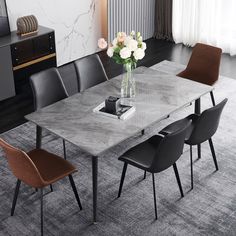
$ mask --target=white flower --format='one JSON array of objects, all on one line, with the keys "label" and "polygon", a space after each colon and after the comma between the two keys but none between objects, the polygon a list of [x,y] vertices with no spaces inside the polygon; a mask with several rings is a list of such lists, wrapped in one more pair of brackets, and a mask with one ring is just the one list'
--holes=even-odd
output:
[{"label": "white flower", "polygon": [[122,59],[126,59],[130,57],[131,55],[131,50],[129,48],[125,47],[124,48],[120,50],[120,55]]},{"label": "white flower", "polygon": [[130,34],[132,37],[135,35],[135,31],[133,29]]},{"label": "white flower", "polygon": [[145,53],[143,49],[141,48],[139,48],[135,50],[133,56],[134,54],[134,58],[137,60],[139,60],[143,59],[144,55],[145,57]]},{"label": "white flower", "polygon": [[127,42],[127,46],[131,51],[135,51],[136,50],[138,46],[138,42],[136,40],[132,39]]},{"label": "white flower", "polygon": [[133,39],[132,38],[131,36],[128,36],[125,38],[124,45],[127,46],[128,42]]},{"label": "white flower", "polygon": [[145,42],[142,42],[141,48],[144,50],[146,50],[147,47]]},{"label": "white flower", "polygon": [[114,48],[113,47],[109,47],[107,51],[107,54],[110,58],[113,57],[114,52]]},{"label": "white flower", "polygon": [[115,47],[116,47],[118,42],[117,38],[116,38],[112,41],[112,45]]},{"label": "white flower", "polygon": [[139,42],[142,42],[143,39],[141,35],[138,39]]}]

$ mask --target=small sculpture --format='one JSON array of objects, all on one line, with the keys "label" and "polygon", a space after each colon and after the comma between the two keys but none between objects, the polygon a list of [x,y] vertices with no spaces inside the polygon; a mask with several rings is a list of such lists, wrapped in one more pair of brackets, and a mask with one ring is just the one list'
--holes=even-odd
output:
[{"label": "small sculpture", "polygon": [[38,32],[38,23],[37,19],[34,15],[31,15],[27,16],[21,17],[17,19],[17,34],[21,35],[19,36],[24,36],[31,35]]}]

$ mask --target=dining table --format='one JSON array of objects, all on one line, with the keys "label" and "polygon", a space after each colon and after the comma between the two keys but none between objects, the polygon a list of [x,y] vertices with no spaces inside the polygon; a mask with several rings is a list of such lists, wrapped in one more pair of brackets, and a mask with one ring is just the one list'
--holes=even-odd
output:
[{"label": "dining table", "polygon": [[122,99],[123,103],[131,104],[135,107],[135,111],[130,117],[125,120],[111,118],[94,112],[93,109],[103,102],[110,96],[120,96],[121,82],[124,75],[120,75],[105,82],[101,83],[82,92],[69,97],[30,114],[24,117],[29,121],[42,128],[75,145],[83,151],[86,152],[91,159],[92,171],[93,220],[94,224],[98,221],[97,216],[98,200],[98,182],[99,160],[106,151],[126,140],[136,135],[154,124],[163,120],[192,103],[196,103],[196,113],[200,113],[200,101],[201,97],[211,92],[214,88],[210,86],[186,79],[154,69],[145,67],[138,67],[133,71],[132,75],[136,83],[136,94],[135,98],[130,98]]}]

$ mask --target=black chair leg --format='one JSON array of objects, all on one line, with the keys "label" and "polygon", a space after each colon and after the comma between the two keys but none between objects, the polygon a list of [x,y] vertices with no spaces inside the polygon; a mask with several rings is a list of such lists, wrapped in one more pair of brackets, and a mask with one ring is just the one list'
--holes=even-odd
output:
[{"label": "black chair leg", "polygon": [[65,140],[63,138],[63,147],[64,159],[66,160],[67,159],[66,150]]},{"label": "black chair leg", "polygon": [[53,187],[51,183],[50,188],[51,192],[53,192]]},{"label": "black chair leg", "polygon": [[36,126],[36,147],[37,149],[41,148],[42,142],[42,128],[40,126]]},{"label": "black chair leg", "polygon": [[[200,98],[196,100],[195,103],[195,114],[201,114],[201,102]],[[198,146],[197,144],[198,154],[198,159],[201,159],[201,144],[199,144]]]},{"label": "black chair leg", "polygon": [[16,185],[14,196],[11,210],[11,216],[15,215],[14,214],[16,204],[18,196],[21,183],[21,182],[18,178]]},{"label": "black chair leg", "polygon": [[178,170],[176,163],[175,164],[174,162],[173,167],[175,174],[176,178],[179,188],[181,195],[181,197],[184,197],[184,195],[181,183],[179,175]]},{"label": "black chair leg", "polygon": [[191,189],[193,189],[193,156],[192,149],[192,145],[190,145],[190,160],[191,174]]},{"label": "black chair leg", "polygon": [[211,151],[215,166],[217,172],[219,170],[217,161],[216,157],[213,143],[211,137],[209,140],[209,143]]},{"label": "black chair leg", "polygon": [[199,144],[198,146],[197,144],[198,157],[198,159],[201,159],[201,144]]},{"label": "black chair leg", "polygon": [[146,171],[144,171],[144,175],[143,179],[146,179]]},{"label": "black chair leg", "polygon": [[82,209],[82,207],[78,193],[73,179],[72,175],[69,175],[70,184],[71,184],[73,191],[75,196],[80,209],[81,211]]},{"label": "black chair leg", "polygon": [[157,210],[156,197],[155,182],[155,178],[154,173],[152,173],[153,187],[154,202],[155,212],[155,218],[157,221]]},{"label": "black chair leg", "polygon": [[118,195],[118,199],[121,195],[122,189],[124,181],[127,168],[128,164],[126,163],[124,163],[122,174],[120,182],[119,190]]},{"label": "black chair leg", "polygon": [[213,91],[211,91],[210,94],[213,106],[215,106],[216,105],[214,97]]},{"label": "black chair leg", "polygon": [[43,188],[41,188],[40,191],[40,201],[41,205],[40,203],[41,218],[41,236],[45,235],[44,234],[44,228],[43,223],[44,219],[43,210]]}]

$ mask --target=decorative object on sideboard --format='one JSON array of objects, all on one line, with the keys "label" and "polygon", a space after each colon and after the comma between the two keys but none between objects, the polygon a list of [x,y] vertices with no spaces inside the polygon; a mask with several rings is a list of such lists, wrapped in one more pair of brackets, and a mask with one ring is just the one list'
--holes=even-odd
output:
[{"label": "decorative object on sideboard", "polygon": [[5,0],[0,0],[0,36],[4,36],[10,34],[10,30],[8,18],[7,9]]},{"label": "decorative object on sideboard", "polygon": [[34,15],[30,15],[28,16],[24,16],[17,19],[17,34],[19,34],[21,36],[25,36],[34,34],[38,32],[38,23],[37,19]]},{"label": "decorative object on sideboard", "polygon": [[[125,32],[118,32],[117,36],[112,42],[109,46],[107,50],[107,55],[115,60],[116,64],[123,64],[125,73],[122,80],[121,87],[121,98],[134,98],[136,95],[136,86],[132,71],[136,68],[138,60],[142,60],[145,56],[146,44],[143,40],[140,32],[135,33],[133,30],[128,36]],[[107,48],[107,43],[105,39],[102,38],[98,40],[98,44],[99,48],[103,49]]]}]

